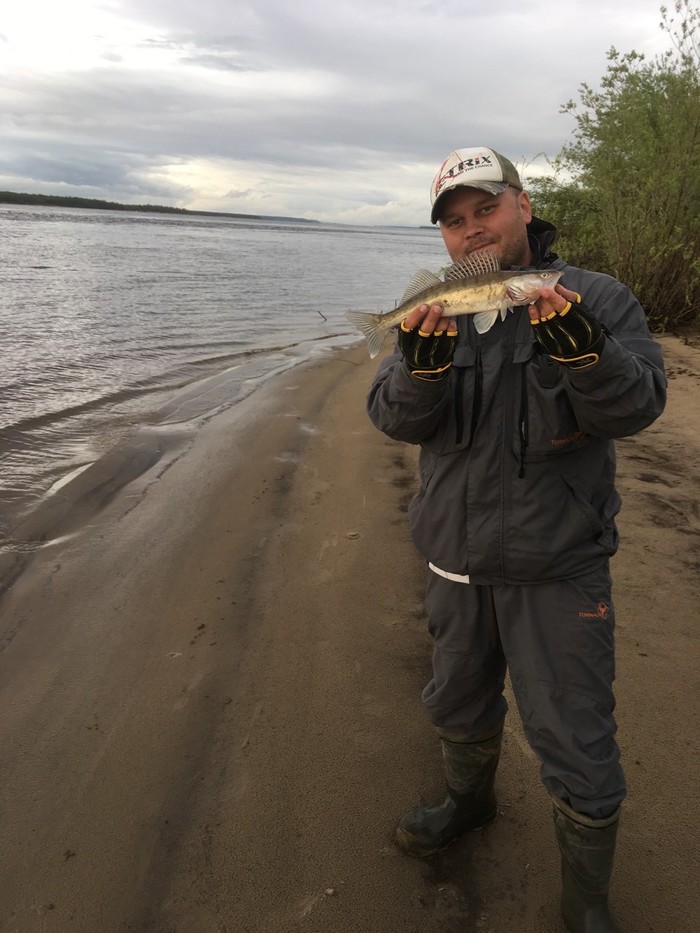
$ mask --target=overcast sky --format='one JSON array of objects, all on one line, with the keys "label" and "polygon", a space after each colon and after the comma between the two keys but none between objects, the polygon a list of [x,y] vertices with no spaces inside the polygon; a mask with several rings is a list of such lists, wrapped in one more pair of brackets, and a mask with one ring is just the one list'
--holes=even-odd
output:
[{"label": "overcast sky", "polygon": [[355,223],[427,223],[429,214],[428,191],[433,175],[450,149],[481,144],[498,148],[532,176],[571,138],[575,120],[559,111],[585,81],[597,86],[605,72],[609,47],[654,55],[670,44],[659,27],[661,2],[647,0],[386,0],[19,0],[5,4],[0,22],[0,189],[105,198],[130,203],[157,203],[197,209],[294,216]]}]

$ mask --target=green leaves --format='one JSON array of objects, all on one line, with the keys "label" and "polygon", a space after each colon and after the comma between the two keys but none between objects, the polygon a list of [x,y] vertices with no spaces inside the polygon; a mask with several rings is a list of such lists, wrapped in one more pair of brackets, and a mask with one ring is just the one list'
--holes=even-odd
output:
[{"label": "green leaves", "polygon": [[661,6],[662,28],[668,34],[672,48],[651,62],[635,51],[622,54],[612,47],[608,53],[608,67],[597,88],[582,83],[578,102],[570,101],[562,107],[576,122],[573,137],[554,162],[556,177],[533,185],[535,210],[561,227],[560,252],[571,262],[611,273],[632,288],[646,309],[652,330],[670,329],[700,319],[700,8],[688,0],[676,0],[674,16]]}]

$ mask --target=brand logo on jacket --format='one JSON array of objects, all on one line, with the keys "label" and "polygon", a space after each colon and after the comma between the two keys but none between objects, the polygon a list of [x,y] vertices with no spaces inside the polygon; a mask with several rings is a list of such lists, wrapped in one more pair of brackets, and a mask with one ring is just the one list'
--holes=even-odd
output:
[{"label": "brand logo on jacket", "polygon": [[609,607],[604,602],[600,602],[597,607],[596,611],[592,611],[586,612],[582,611],[577,614],[581,618],[599,618],[606,620],[610,611]]},{"label": "brand logo on jacket", "polygon": [[584,432],[579,430],[564,438],[556,438],[551,440],[551,445],[557,447],[575,443],[581,440],[584,436]]}]

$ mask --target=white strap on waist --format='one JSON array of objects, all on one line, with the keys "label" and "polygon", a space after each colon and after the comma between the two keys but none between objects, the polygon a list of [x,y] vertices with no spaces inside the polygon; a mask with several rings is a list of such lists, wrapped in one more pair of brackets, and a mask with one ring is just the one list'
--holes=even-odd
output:
[{"label": "white strap on waist", "polygon": [[431,570],[438,575],[451,581],[466,584],[470,584],[470,579],[469,575],[463,575],[451,573],[443,570],[434,565],[433,563],[429,562],[428,565]]}]

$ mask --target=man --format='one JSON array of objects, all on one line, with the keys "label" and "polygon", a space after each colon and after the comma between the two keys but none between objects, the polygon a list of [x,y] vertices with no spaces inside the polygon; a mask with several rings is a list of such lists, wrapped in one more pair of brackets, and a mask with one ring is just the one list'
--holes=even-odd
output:
[{"label": "man", "polygon": [[488,824],[496,815],[494,781],[507,705],[502,693],[507,666],[526,735],[541,763],[541,779],[553,798],[555,830],[562,857],[562,912],[568,929],[576,933],[614,933],[620,929],[607,903],[620,806],[626,792],[613,721],[614,616],[608,560],[617,548],[614,438],[636,434],[654,421],[664,409],[666,384],[660,347],[651,339],[642,308],[628,288],[609,276],[568,266],[551,251],[557,230],[532,215],[529,198],[511,161],[490,148],[453,150],[441,166],[431,187],[432,223],[438,223],[448,252],[454,263],[484,249],[496,254],[501,266],[562,269],[561,283],[543,291],[532,306],[515,308],[482,334],[471,315],[446,320],[439,305],[415,309],[400,326],[396,351],[382,361],[369,396],[368,409],[375,426],[393,438],[420,446],[420,488],[409,510],[413,537],[428,565],[426,607],[434,646],[432,679],[423,692],[423,705],[441,740],[448,790],[444,803],[406,813],[396,831],[396,843],[411,855],[429,856],[464,833]]}]

